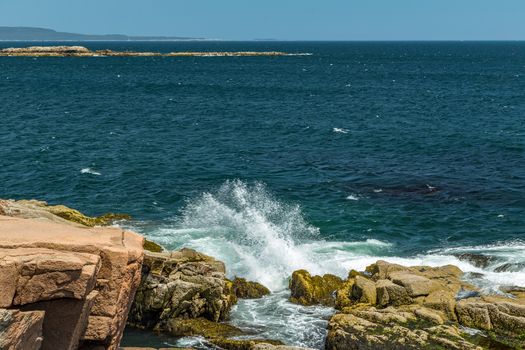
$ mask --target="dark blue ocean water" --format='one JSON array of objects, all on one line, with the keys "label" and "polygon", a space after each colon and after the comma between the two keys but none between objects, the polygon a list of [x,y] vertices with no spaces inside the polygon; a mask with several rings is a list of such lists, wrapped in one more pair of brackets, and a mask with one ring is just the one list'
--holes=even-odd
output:
[{"label": "dark blue ocean water", "polygon": [[[241,302],[232,315],[232,322],[240,327],[257,328],[260,336],[280,339],[290,344],[322,347],[328,310],[305,310],[286,302],[286,278],[297,268],[306,268],[315,273],[333,272],[345,276],[349,268],[360,269],[381,257],[407,264],[458,264],[463,270],[484,273],[487,286],[511,283],[525,286],[525,271],[498,273],[493,265],[483,270],[456,259],[451,253],[472,251],[496,255],[501,262],[525,264],[525,42],[372,42],[197,42],[175,43],[91,43],[81,44],[93,49],[152,51],[260,51],[275,50],[312,55],[277,57],[207,57],[26,58],[0,57],[0,198],[36,198],[71,206],[93,215],[111,211],[129,213],[136,219],[127,225],[171,248],[190,246],[225,260],[230,273],[262,282],[278,293],[260,302]],[[157,337],[147,341],[141,335],[127,336],[127,345],[160,345],[170,343]],[[0,47],[28,45],[23,43],[0,43]]]},{"label": "dark blue ocean water", "polygon": [[[0,197],[44,199],[52,203],[64,203],[94,214],[112,211],[131,213],[136,219],[158,221],[175,216],[187,200],[218,187],[228,179],[263,182],[279,200],[300,204],[308,222],[318,227],[325,238],[350,241],[371,238],[397,243],[400,252],[408,253],[449,245],[479,244],[521,238],[525,232],[525,43],[463,43],[227,42],[190,43],[83,43],[93,49],[172,51],[201,50],[277,50],[313,53],[309,56],[273,57],[157,58],[0,58]],[[86,167],[102,175],[80,173]],[[24,44],[3,42],[2,47]]]}]

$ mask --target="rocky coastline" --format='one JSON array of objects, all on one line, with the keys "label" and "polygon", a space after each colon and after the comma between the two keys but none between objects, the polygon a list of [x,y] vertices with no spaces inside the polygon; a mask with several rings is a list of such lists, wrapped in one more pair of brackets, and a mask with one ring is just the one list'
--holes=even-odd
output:
[{"label": "rocky coastline", "polygon": [[[230,350],[296,350],[301,348],[288,346],[276,339],[260,339],[228,323],[230,311],[240,298],[260,298],[271,293],[264,285],[237,277],[231,280],[226,277],[226,267],[223,262],[191,249],[168,252],[137,234],[117,227],[103,227],[130,217],[119,214],[108,214],[98,217],[89,217],[76,210],[63,206],[52,206],[40,201],[0,200],[0,349],[106,349],[111,350],[119,348],[125,326],[168,334],[175,337],[200,336],[213,347]],[[290,302],[305,305],[324,305],[335,309],[329,322],[325,350],[364,349],[517,349],[525,347],[525,288],[509,287],[494,295],[489,295],[465,280],[463,272],[454,265],[438,267],[419,266],[407,267],[378,260],[363,271],[350,270],[346,279],[331,275],[313,276],[306,270],[296,270],[290,278]]]},{"label": "rocky coastline", "polygon": [[0,49],[0,56],[11,57],[228,57],[251,56],[284,56],[299,55],[284,52],[272,51],[250,51],[228,52],[172,52],[168,53],[150,52],[119,51],[107,50],[97,50],[93,51],[83,46],[33,46],[29,47]]}]

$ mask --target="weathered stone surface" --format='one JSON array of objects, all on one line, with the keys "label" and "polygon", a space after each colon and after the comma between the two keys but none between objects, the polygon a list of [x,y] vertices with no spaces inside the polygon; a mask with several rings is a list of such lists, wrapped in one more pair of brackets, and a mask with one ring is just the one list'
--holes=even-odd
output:
[{"label": "weathered stone surface", "polygon": [[362,317],[351,314],[336,314],[330,321],[329,326],[329,331],[326,342],[326,349],[348,350],[357,349],[397,350],[412,349],[439,349],[446,348],[460,350],[472,350],[481,348],[464,340],[459,330],[453,326],[434,326],[430,327],[422,325],[418,325],[413,327],[403,322],[395,321],[391,318],[384,318],[384,320],[376,319],[369,321],[363,313]]},{"label": "weathered stone surface", "polygon": [[12,310],[0,309],[0,349],[7,350],[40,350],[42,343],[42,329],[44,318],[44,312],[40,311],[34,311],[22,312],[18,310]]},{"label": "weathered stone surface", "polygon": [[[339,349],[443,349],[478,349],[489,346],[519,348],[525,346],[525,293],[519,288],[510,288],[506,291],[511,294],[512,298],[500,296],[482,296],[476,288],[461,279],[462,273],[457,267],[449,265],[435,268],[424,266],[407,267],[382,261],[367,267],[368,276],[352,272],[336,293],[338,301],[335,306],[342,312],[333,316],[329,324],[329,331],[326,343],[326,350]],[[475,336],[463,333],[462,326],[483,330],[489,334],[490,338],[485,338],[481,335]]]},{"label": "weathered stone surface", "polygon": [[[0,248],[0,273],[8,273],[3,269],[9,266],[14,268],[11,272],[10,279],[4,292],[0,293],[3,297],[0,306],[7,307],[30,304],[39,301],[63,298],[84,299],[93,288],[96,281],[96,275],[100,266],[100,256],[92,254],[67,252],[43,248],[26,248],[4,249]],[[13,292],[13,285],[15,294],[12,298],[7,297]],[[6,278],[5,275],[0,275],[0,278]]]},{"label": "weathered stone surface", "polygon": [[216,322],[225,319],[237,299],[233,292],[233,284],[225,278],[225,268],[223,263],[210,257],[190,249],[183,249],[175,252],[158,253],[146,252],[142,275],[142,281],[131,310],[128,322],[131,326],[162,331],[169,331],[168,324],[172,320],[202,318]]},{"label": "weathered stone surface", "polygon": [[343,280],[336,276],[328,274],[321,276],[311,276],[310,273],[305,270],[298,270],[293,273],[289,285],[291,292],[290,302],[291,302],[303,305],[308,305],[321,304],[329,306],[335,306],[335,293],[343,284]]},{"label": "weathered stone surface", "polygon": [[367,303],[375,306],[377,299],[376,286],[374,282],[364,277],[358,275],[355,278],[355,282],[352,289],[352,298],[358,302],[363,303]]},{"label": "weathered stone surface", "polygon": [[[58,348],[65,349],[76,348],[80,338],[80,348],[97,346],[107,349],[116,349],[120,341],[130,305],[139,282],[143,253],[143,238],[136,234],[116,228],[89,228],[76,223],[70,223],[44,209],[37,203],[20,201],[7,205],[0,203],[1,213],[18,216],[14,217],[0,216],[0,281],[7,286],[0,293],[0,306],[44,311],[42,349]],[[61,318],[63,322],[70,319],[60,334],[56,333],[56,326]],[[34,219],[25,219],[20,217],[30,217]]]},{"label": "weathered stone surface", "polygon": [[174,336],[205,336],[208,338],[227,338],[245,334],[241,330],[228,324],[215,322],[202,318],[195,318],[193,319],[172,319],[167,322],[166,330]]},{"label": "weathered stone surface", "polygon": [[434,287],[432,283],[428,278],[421,276],[413,274],[402,272],[398,272],[396,273],[390,274],[390,277],[393,282],[404,287],[408,293],[410,297],[426,296],[430,294]]},{"label": "weathered stone surface", "polygon": [[376,289],[377,300],[377,304],[384,307],[390,305],[396,306],[410,304],[412,301],[406,289],[400,285],[396,284],[389,280],[378,280],[375,285]]},{"label": "weathered stone surface", "polygon": [[459,321],[462,325],[487,331],[491,331],[511,337],[522,337],[525,332],[525,300],[521,299],[517,300],[499,297],[481,297],[462,300],[458,302],[456,309]]},{"label": "weathered stone surface", "polygon": [[253,299],[260,298],[266,295],[270,294],[270,290],[261,284],[257,282],[252,282],[245,279],[236,277],[232,282],[232,287],[233,291],[237,298],[248,299]]}]

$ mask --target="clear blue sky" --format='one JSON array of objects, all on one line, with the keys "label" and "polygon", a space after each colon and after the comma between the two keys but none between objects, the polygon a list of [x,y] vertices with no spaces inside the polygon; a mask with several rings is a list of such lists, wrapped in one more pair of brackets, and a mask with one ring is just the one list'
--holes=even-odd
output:
[{"label": "clear blue sky", "polygon": [[136,35],[163,35],[186,36],[239,40],[261,38],[312,40],[525,40],[525,0],[222,0],[0,0],[0,26],[34,26],[50,28],[61,31],[95,34],[114,33]]}]

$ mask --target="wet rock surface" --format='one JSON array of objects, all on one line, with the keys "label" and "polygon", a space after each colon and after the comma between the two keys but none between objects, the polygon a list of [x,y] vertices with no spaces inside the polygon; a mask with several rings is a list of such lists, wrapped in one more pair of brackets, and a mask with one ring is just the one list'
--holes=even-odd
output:
[{"label": "wet rock surface", "polygon": [[321,276],[312,276],[307,270],[298,270],[293,273],[289,285],[291,292],[290,302],[291,302],[303,305],[311,305],[320,304],[328,306],[335,306],[335,300],[334,293],[343,285],[343,280],[336,276],[328,274]]},{"label": "wet rock surface", "polygon": [[243,278],[236,277],[232,282],[231,280],[233,292],[237,298],[244,299],[257,299],[270,294],[270,290],[261,284],[257,282],[248,281]]},{"label": "wet rock surface", "polygon": [[236,278],[231,281],[226,278],[226,269],[224,263],[211,257],[191,249],[185,248],[177,251],[157,253],[146,251],[142,273],[142,280],[129,315],[128,325],[135,328],[148,329],[178,337],[191,336],[203,336],[209,343],[224,349],[241,350],[250,350],[256,344],[281,345],[281,342],[265,339],[254,339],[254,335],[246,332],[226,322],[230,311],[239,298],[259,298],[270,293],[268,289],[259,283],[248,281],[242,278]]},{"label": "wet rock surface", "polygon": [[225,268],[223,263],[210,257],[190,249],[183,249],[179,251],[162,253],[146,252],[142,274],[142,280],[130,313],[128,323],[132,326],[139,328],[170,332],[169,323],[174,320],[203,318],[213,322],[224,320],[231,308],[237,301],[232,289],[232,283],[225,278]]}]

